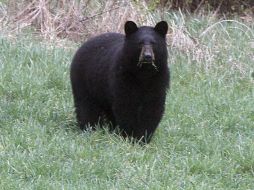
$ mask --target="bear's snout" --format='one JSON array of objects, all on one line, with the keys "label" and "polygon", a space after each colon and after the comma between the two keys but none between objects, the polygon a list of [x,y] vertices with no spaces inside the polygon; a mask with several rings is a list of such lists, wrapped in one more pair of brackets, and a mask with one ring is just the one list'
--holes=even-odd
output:
[{"label": "bear's snout", "polygon": [[139,58],[139,62],[143,64],[144,63],[148,63],[152,64],[154,61],[154,55],[152,45],[143,45],[141,50]]}]

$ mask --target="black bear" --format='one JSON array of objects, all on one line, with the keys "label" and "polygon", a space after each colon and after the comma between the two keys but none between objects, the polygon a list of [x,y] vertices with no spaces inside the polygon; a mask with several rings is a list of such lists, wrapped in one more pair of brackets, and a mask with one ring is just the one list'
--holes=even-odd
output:
[{"label": "black bear", "polygon": [[168,28],[167,22],[163,21],[157,23],[155,27],[144,26],[138,27],[133,21],[127,21],[124,27],[125,31],[125,35],[118,33],[106,33],[90,39],[79,48],[72,61],[70,74],[77,119],[79,126],[82,130],[89,126],[94,127],[103,117],[110,121],[113,129],[118,126],[121,132],[124,137],[132,137],[136,140],[146,143],[149,142],[163,115],[167,88],[169,87],[169,70],[167,62],[167,55],[166,36]]}]

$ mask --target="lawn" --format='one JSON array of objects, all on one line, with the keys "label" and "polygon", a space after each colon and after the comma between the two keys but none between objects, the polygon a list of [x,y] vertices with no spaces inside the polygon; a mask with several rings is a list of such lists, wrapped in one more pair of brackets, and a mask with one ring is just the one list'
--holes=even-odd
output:
[{"label": "lawn", "polygon": [[79,44],[71,43],[66,41],[54,43],[41,40],[32,35],[23,35],[12,37],[1,34],[0,41],[0,189],[124,189],[198,189],[202,190],[217,189],[254,189],[254,80],[253,76],[254,68],[254,25],[235,20],[222,21],[212,20],[207,17],[189,17],[183,24],[181,17],[169,16],[167,21],[183,28],[192,36],[198,40],[197,44],[188,48],[186,44],[182,45],[177,44],[180,40],[169,43],[169,61],[171,73],[171,88],[168,93],[164,117],[150,144],[143,146],[132,144],[118,136],[102,129],[95,132],[81,132],[76,125],[69,76],[69,68],[72,57]]}]

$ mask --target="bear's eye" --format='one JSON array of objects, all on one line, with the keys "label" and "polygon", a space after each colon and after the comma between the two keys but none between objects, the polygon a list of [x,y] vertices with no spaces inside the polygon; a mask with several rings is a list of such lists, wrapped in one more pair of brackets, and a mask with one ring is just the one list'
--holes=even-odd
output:
[{"label": "bear's eye", "polygon": [[143,47],[144,43],[142,42],[138,42],[138,48],[141,49]]},{"label": "bear's eye", "polygon": [[138,44],[140,46],[142,46],[144,43],[141,41],[139,41]]},{"label": "bear's eye", "polygon": [[153,45],[155,45],[157,43],[154,41],[149,42]]},{"label": "bear's eye", "polygon": [[152,41],[138,41],[138,46],[141,47],[144,45],[152,45],[152,46],[156,44],[156,42],[151,40]]}]

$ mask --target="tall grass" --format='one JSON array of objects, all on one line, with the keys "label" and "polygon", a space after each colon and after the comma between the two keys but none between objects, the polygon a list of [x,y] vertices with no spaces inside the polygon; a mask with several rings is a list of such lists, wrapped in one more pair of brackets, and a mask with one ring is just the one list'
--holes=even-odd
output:
[{"label": "tall grass", "polygon": [[[168,95],[164,117],[151,143],[146,146],[133,145],[114,134],[110,133],[106,129],[93,132],[80,132],[76,125],[69,79],[69,66],[73,55],[79,44],[71,43],[67,41],[44,41],[32,35],[22,35],[14,36],[1,33],[0,42],[0,180],[0,189],[209,189],[254,189],[254,124],[254,78],[252,77],[254,56],[253,51],[254,25],[243,23],[238,20],[230,21],[220,21],[215,18],[205,16],[195,17],[187,17],[177,14],[165,14],[165,19],[172,25],[172,32],[169,36],[169,60],[171,72],[171,88]],[[153,20],[159,19],[155,14]]]},{"label": "tall grass", "polygon": [[150,24],[154,22],[153,18],[150,13],[145,11],[148,9],[148,5],[145,1],[137,2],[124,0],[120,1],[105,1],[99,0],[93,1],[89,0],[69,1],[71,0],[48,1],[44,0],[36,1],[38,0],[21,1],[19,2],[11,0],[2,4],[3,11],[1,15],[3,17],[1,22],[5,22],[13,31],[18,31],[33,27],[35,33],[36,32],[42,34],[45,38],[50,39],[58,37],[61,38],[68,38],[77,41],[97,34],[103,32],[112,31],[122,31],[124,22],[129,19],[129,20],[133,19],[140,23],[144,23],[145,21]]}]

